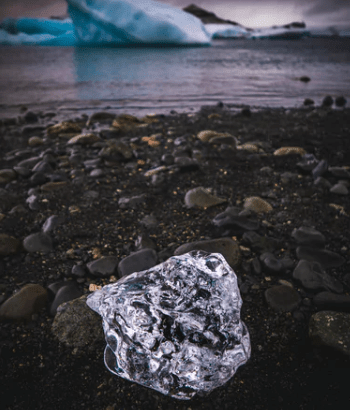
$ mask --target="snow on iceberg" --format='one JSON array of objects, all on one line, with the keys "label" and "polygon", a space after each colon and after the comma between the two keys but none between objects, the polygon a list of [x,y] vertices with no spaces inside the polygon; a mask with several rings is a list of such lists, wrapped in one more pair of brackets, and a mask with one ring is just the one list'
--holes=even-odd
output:
[{"label": "snow on iceberg", "polygon": [[102,45],[209,45],[211,38],[198,18],[171,6],[151,0],[67,0],[69,13],[74,23],[76,35],[81,43]]},{"label": "snow on iceberg", "polygon": [[227,24],[214,24],[210,23],[212,24],[205,24],[205,27],[213,39],[242,38],[247,38],[250,36],[250,32],[245,28],[241,26],[237,25]]}]

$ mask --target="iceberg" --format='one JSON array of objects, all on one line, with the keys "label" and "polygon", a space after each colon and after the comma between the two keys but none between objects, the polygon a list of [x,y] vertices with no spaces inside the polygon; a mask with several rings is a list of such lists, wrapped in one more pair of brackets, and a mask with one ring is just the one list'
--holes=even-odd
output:
[{"label": "iceberg", "polygon": [[138,46],[142,45],[173,46],[200,46],[210,45],[211,37],[200,20],[196,17],[172,6],[152,0],[67,0],[70,19],[63,20],[22,18],[18,19],[5,19],[0,25],[0,44],[17,45],[88,46]]},{"label": "iceberg", "polygon": [[165,4],[150,0],[67,0],[69,13],[73,21],[78,39],[82,43],[101,45],[118,45],[122,44],[131,45],[209,45],[211,39],[204,26],[199,19],[181,10]]},{"label": "iceberg", "polygon": [[205,24],[205,28],[210,34],[212,39],[219,39],[240,38],[250,38],[250,31],[243,27],[238,25],[226,24],[214,24]]}]

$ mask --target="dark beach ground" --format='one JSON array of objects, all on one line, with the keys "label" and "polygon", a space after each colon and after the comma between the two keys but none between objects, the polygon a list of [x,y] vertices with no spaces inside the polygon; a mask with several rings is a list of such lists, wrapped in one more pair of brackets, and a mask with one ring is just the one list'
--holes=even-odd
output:
[{"label": "dark beach ground", "polygon": [[[4,301],[27,284],[37,284],[44,288],[38,304],[19,314],[26,320],[17,322],[7,320],[0,325],[0,407],[6,409],[193,409],[301,409],[348,408],[350,371],[349,301],[350,279],[350,194],[346,192],[350,180],[346,166],[350,166],[350,110],[328,108],[237,110],[217,106],[202,108],[198,113],[149,117],[136,124],[130,117],[119,122],[119,128],[110,128],[113,119],[108,116],[70,118],[78,128],[50,132],[48,127],[56,124],[55,113],[25,111],[17,119],[1,120],[0,169],[16,170],[1,174],[1,235],[0,286],[1,300],[0,315],[4,316]],[[241,260],[234,268],[239,280],[243,300],[242,317],[250,332],[252,351],[251,358],[230,381],[204,398],[197,397],[190,401],[176,400],[113,375],[105,368],[103,360],[104,339],[100,339],[84,349],[60,343],[52,331],[54,294],[52,284],[65,281],[67,300],[89,293],[89,283],[103,285],[119,275],[94,276],[86,268],[86,264],[103,256],[115,256],[119,262],[140,247],[155,247],[159,263],[171,256],[180,244],[224,237],[234,237],[240,246]],[[329,280],[308,287],[292,276],[300,258],[293,230],[301,227],[314,228],[325,236],[324,248],[337,254],[316,250],[320,247],[305,235],[308,255],[317,253]],[[309,335],[309,321],[314,314],[323,310],[340,312],[342,323],[335,333],[337,349],[322,345],[315,345]],[[229,206],[243,210],[244,199],[252,196],[261,197],[273,206],[273,210],[262,215],[247,211],[239,217],[241,227],[232,223],[218,228],[211,221]],[[212,189],[212,194],[225,199],[225,203],[206,208],[185,206],[184,197],[189,190],[200,186]],[[226,143],[212,144],[198,140],[197,134],[205,129],[232,134],[243,148],[237,149]],[[296,165],[303,160],[300,154],[277,156],[272,153],[284,146],[300,147],[317,158],[311,167]],[[291,289],[286,300],[272,297],[267,303],[265,291],[282,285]],[[67,145],[69,138],[80,133],[79,128],[95,135],[95,139]],[[317,165],[317,160],[326,160],[328,165],[317,184],[310,170]],[[53,215],[59,216],[40,239],[28,236],[42,231],[44,222]],[[260,222],[255,231],[260,239],[249,240],[247,220]],[[162,165],[166,166],[154,176],[144,176],[148,170]],[[261,256],[266,250],[274,255],[270,262],[263,262]],[[25,295],[16,302],[25,305]],[[37,158],[23,164],[18,163],[31,158]],[[130,203],[121,198],[134,198]]]}]

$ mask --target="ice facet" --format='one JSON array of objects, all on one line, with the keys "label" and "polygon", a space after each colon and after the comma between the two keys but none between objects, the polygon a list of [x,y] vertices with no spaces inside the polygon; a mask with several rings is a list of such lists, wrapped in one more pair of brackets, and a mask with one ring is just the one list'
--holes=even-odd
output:
[{"label": "ice facet", "polygon": [[145,271],[134,273],[89,295],[87,305],[102,316],[107,345],[105,351],[105,364],[112,373],[178,399],[190,399],[196,394],[205,394],[222,385],[234,375],[238,367],[246,363],[250,356],[250,340],[247,328],[240,318],[240,311],[242,303],[235,273],[220,253],[211,254],[203,251],[193,251],[183,255],[172,257],[163,263]]}]

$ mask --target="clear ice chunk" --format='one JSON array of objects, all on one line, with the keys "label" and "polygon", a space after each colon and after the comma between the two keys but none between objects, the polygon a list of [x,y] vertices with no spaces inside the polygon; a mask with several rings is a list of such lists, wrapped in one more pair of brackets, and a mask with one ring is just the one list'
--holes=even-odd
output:
[{"label": "clear ice chunk", "polygon": [[235,273],[220,253],[211,254],[201,251],[193,251],[183,255],[172,257],[163,263],[145,271],[134,273],[96,291],[87,298],[88,306],[102,316],[105,335],[107,344],[104,356],[106,366],[113,373],[124,378],[178,399],[190,399],[196,394],[206,394],[227,382],[235,373],[238,367],[247,362],[251,351],[249,334],[246,325],[239,319],[242,302]]}]

